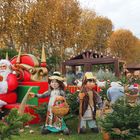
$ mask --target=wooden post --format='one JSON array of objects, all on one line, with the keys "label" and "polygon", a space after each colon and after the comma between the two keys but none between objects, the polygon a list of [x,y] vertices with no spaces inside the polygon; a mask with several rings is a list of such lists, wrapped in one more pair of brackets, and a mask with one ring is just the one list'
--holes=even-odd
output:
[{"label": "wooden post", "polygon": [[75,75],[76,73],[76,66],[72,66],[72,71]]},{"label": "wooden post", "polygon": [[119,64],[119,60],[117,58],[114,62],[115,75],[117,77],[121,76],[120,75]]},{"label": "wooden post", "polygon": [[91,71],[92,71],[92,64],[85,64],[84,67],[84,72]]},{"label": "wooden post", "polygon": [[65,75],[66,73],[66,65],[64,64],[62,64],[62,74]]}]

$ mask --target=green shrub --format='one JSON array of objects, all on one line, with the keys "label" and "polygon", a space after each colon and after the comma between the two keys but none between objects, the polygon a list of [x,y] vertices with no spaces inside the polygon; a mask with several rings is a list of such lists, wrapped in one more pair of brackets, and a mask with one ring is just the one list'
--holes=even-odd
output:
[{"label": "green shrub", "polygon": [[23,127],[23,123],[24,124],[33,118],[32,117],[32,116],[28,114],[20,115],[19,114],[17,109],[12,109],[7,116],[4,117],[0,122],[0,140],[9,139],[11,139],[11,136],[14,135],[19,135],[19,129]]},{"label": "green shrub", "polygon": [[140,135],[140,127],[139,129],[140,121],[140,105],[138,104],[133,105],[133,106],[128,103],[127,100],[123,99],[120,99],[122,100],[118,100],[113,106],[113,110],[112,113],[107,114],[104,118],[100,119],[99,122],[100,126],[102,127],[104,131],[109,133],[112,139],[113,138],[119,138],[124,140],[128,140],[129,139],[137,136]]},{"label": "green shrub", "polygon": [[48,107],[48,103],[44,103],[40,104],[38,107],[34,107],[32,108],[36,111],[34,112],[37,113],[39,115],[40,119],[40,121],[44,123],[46,119],[46,116]]},{"label": "green shrub", "polygon": [[79,109],[78,95],[80,93],[78,91],[72,94],[73,93],[70,93],[67,89],[66,94],[66,100],[69,105],[70,109],[70,114],[74,114],[73,115],[77,114],[77,113]]}]

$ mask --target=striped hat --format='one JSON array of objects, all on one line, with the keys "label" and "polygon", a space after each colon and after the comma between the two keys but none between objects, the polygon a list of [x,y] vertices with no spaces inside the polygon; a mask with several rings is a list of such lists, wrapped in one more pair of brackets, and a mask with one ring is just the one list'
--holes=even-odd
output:
[{"label": "striped hat", "polygon": [[56,71],[52,73],[54,74],[48,78],[51,80],[55,80],[53,79],[63,82],[64,80],[64,78],[62,77],[60,72]]}]

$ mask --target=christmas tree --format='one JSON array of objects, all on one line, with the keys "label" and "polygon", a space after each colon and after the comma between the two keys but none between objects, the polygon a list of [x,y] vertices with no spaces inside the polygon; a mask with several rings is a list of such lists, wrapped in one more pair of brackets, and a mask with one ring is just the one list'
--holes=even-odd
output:
[{"label": "christmas tree", "polygon": [[113,110],[112,113],[107,114],[106,116],[99,121],[99,123],[105,132],[108,132],[111,138],[119,140],[127,140],[133,137],[140,135],[140,127],[139,129],[140,121],[140,104],[137,104],[133,105],[133,106],[128,103],[128,101],[123,98],[123,99],[117,101],[112,107]]},{"label": "christmas tree", "polygon": [[19,115],[18,110],[16,109],[12,109],[8,115],[6,116],[1,120],[0,121],[0,140],[9,139],[11,139],[11,136],[14,135],[19,135],[19,129],[23,127],[23,123],[24,124],[33,118],[32,117],[32,116],[28,114]]}]

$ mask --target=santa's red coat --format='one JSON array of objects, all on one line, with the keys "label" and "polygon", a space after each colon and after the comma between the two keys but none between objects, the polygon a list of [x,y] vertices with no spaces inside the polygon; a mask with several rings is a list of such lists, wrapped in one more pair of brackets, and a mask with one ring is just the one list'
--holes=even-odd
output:
[{"label": "santa's red coat", "polygon": [[7,77],[7,80],[6,78],[8,85],[8,92],[5,94],[0,94],[0,100],[2,100],[8,103],[8,104],[12,103],[16,103],[17,97],[17,93],[16,95],[15,89],[17,88],[18,84],[17,78],[15,74],[10,73]]}]

